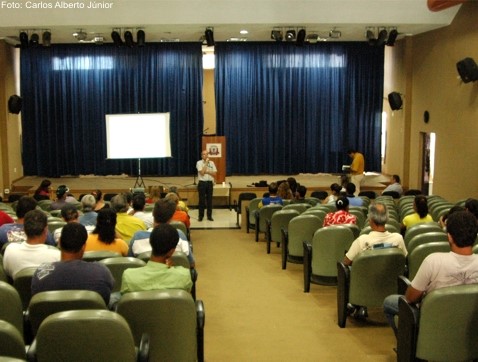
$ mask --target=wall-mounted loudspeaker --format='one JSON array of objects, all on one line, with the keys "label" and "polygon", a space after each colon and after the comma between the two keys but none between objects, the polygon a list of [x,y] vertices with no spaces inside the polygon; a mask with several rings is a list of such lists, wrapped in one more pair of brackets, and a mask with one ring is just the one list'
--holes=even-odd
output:
[{"label": "wall-mounted loudspeaker", "polygon": [[400,93],[396,92],[391,92],[393,93],[388,94],[388,98],[390,106],[392,110],[398,110],[402,108],[402,99]]},{"label": "wall-mounted loudspeaker", "polygon": [[478,80],[478,67],[474,60],[473,59],[468,57],[456,63],[457,70],[463,82],[466,83]]},{"label": "wall-mounted loudspeaker", "polygon": [[21,110],[22,106],[22,98],[17,95],[11,95],[8,101],[8,108],[9,112],[15,114],[19,114]]}]

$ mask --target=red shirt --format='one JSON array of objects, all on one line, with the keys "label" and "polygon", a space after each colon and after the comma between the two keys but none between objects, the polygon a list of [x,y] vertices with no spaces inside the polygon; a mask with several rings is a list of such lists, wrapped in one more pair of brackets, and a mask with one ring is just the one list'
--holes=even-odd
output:
[{"label": "red shirt", "polygon": [[13,218],[12,218],[6,213],[0,210],[0,226],[6,224],[13,223],[15,222]]},{"label": "red shirt", "polygon": [[326,215],[324,219],[323,226],[324,227],[331,225],[340,224],[356,224],[356,217],[348,212],[344,210],[340,210],[335,212],[331,212]]}]

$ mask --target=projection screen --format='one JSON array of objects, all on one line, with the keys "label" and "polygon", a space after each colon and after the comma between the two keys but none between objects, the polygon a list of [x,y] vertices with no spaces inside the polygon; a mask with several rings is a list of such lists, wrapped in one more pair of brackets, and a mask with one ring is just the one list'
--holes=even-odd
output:
[{"label": "projection screen", "polygon": [[106,127],[107,159],[158,158],[171,157],[170,136],[170,113],[151,113],[141,114],[110,114],[105,116]]}]

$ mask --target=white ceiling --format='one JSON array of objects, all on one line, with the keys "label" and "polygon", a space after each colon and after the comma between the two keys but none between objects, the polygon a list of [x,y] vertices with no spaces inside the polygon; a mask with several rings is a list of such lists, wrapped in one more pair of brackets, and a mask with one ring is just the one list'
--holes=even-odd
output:
[{"label": "white ceiling", "polygon": [[[459,9],[459,5],[439,12],[431,12],[427,7],[426,0],[264,0],[110,0],[103,1],[75,0],[52,1],[48,0],[14,1],[10,0],[5,4],[16,4],[22,8],[14,9],[3,6],[0,10],[0,38],[6,38],[11,42],[17,39],[20,31],[25,30],[31,34],[34,30],[40,33],[47,28],[52,34],[52,43],[71,43],[76,41],[72,33],[80,29],[84,29],[90,40],[96,35],[104,36],[105,42],[111,42],[111,30],[118,27],[120,31],[131,30],[135,35],[138,28],[145,30],[147,42],[175,39],[182,41],[199,41],[207,27],[213,27],[215,41],[223,41],[233,38],[245,38],[249,41],[269,41],[272,29],[277,28],[285,32],[288,28],[299,29],[304,28],[308,34],[313,32],[324,38],[328,37],[330,30],[335,29],[341,32],[340,41],[364,41],[366,27],[396,27],[401,37],[414,35],[449,25]],[[89,4],[100,5],[100,8],[88,8]],[[244,29],[249,32],[246,36],[238,33]],[[40,10],[39,6],[52,7]],[[73,8],[64,8],[64,4]]]}]

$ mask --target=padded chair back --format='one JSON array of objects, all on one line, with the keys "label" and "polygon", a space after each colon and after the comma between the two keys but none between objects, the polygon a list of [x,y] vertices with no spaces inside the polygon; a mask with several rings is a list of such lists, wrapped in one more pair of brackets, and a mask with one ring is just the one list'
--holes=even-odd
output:
[{"label": "padded chair back", "polygon": [[144,252],[138,255],[137,258],[142,260],[147,263],[149,260],[151,256],[151,251],[147,251],[145,252]]},{"label": "padded chair back", "polygon": [[320,200],[324,200],[328,195],[327,191],[313,191],[310,196],[316,198]]},{"label": "padded chair back", "polygon": [[291,219],[299,215],[298,211],[294,209],[287,209],[283,209],[278,211],[273,214],[271,220],[271,240],[280,244],[282,236],[281,232],[282,228],[288,230],[288,225]]},{"label": "padded chair back", "polygon": [[14,358],[19,359],[23,361],[26,359],[26,354],[25,345],[22,334],[18,330],[15,326],[4,320],[0,320],[0,356]]},{"label": "padded chair back", "polygon": [[191,295],[183,290],[175,289],[169,290],[145,291],[128,293],[122,296],[117,307],[117,312],[128,321],[137,345],[142,334],[147,333],[150,337],[150,361],[197,361],[197,339],[196,330],[197,324],[196,307]]},{"label": "padded chair back", "polygon": [[250,201],[248,207],[247,205],[249,218],[248,221],[249,225],[255,225],[255,211],[259,209],[259,204],[262,200],[262,198],[255,198]]},{"label": "padded chair back", "polygon": [[110,258],[106,258],[99,261],[99,263],[104,264],[110,271],[114,278],[115,282],[114,287],[112,292],[116,292],[120,291],[121,287],[122,276],[124,271],[129,268],[135,268],[140,267],[146,265],[144,261],[138,258],[130,257],[114,257]]},{"label": "padded chair back", "polygon": [[416,356],[424,360],[443,361],[461,361],[478,359],[478,334],[476,330],[478,323],[478,284],[470,284],[437,289],[428,294],[424,299],[420,309],[420,318],[417,345]]},{"label": "padded chair back", "polygon": [[376,193],[373,191],[361,191],[358,196],[365,196],[369,198],[370,199],[375,199],[376,197]]},{"label": "padded chair back", "polygon": [[18,292],[22,303],[23,310],[27,310],[31,297],[31,283],[33,276],[34,272],[36,271],[37,267],[31,267],[20,270],[16,275],[14,280],[13,285]]},{"label": "padded chair back", "polygon": [[355,208],[350,208],[348,212],[356,217],[356,221],[357,225],[361,230],[365,225],[366,221],[366,219],[365,215],[362,210]]},{"label": "padded chair back", "polygon": [[28,310],[28,314],[33,334],[34,336],[36,334],[41,324],[48,316],[58,312],[73,310],[96,309],[107,309],[104,301],[100,294],[96,292],[87,290],[60,290],[58,291],[48,291],[35,294],[31,299]]},{"label": "padded chair back", "polygon": [[417,246],[428,243],[433,242],[448,242],[448,237],[446,233],[442,231],[437,231],[439,232],[429,232],[422,234],[417,235],[412,238],[406,247],[408,252],[411,253]]},{"label": "padded chair back", "polygon": [[288,230],[288,255],[294,257],[303,257],[303,242],[306,241],[311,242],[315,232],[322,227],[319,217],[309,214],[304,214],[297,216],[290,220]]},{"label": "padded chair back", "polygon": [[117,313],[105,310],[75,310],[56,313],[47,317],[40,326],[36,338],[36,353],[38,362],[47,361],[89,361],[94,362],[113,361],[132,362],[136,360],[136,354],[133,336],[126,320]]},{"label": "padded chair back", "polygon": [[371,307],[381,307],[383,303],[384,298],[392,294],[396,294],[398,276],[403,275],[405,268],[405,257],[402,251],[397,248],[379,249],[367,250],[357,255],[353,262],[350,274],[349,302],[356,305]]},{"label": "padded chair back", "polygon": [[256,230],[259,232],[266,232],[267,230],[267,220],[271,220],[272,219],[272,215],[276,212],[282,210],[283,206],[281,205],[276,204],[272,204],[263,207],[259,209],[258,213],[259,215],[259,223],[260,224],[256,225]]},{"label": "padded chair back", "polygon": [[381,194],[384,196],[390,196],[394,198],[394,199],[398,199],[400,198],[400,194],[396,191],[385,191]]},{"label": "padded chair back", "polygon": [[301,214],[311,207],[313,205],[306,203],[294,203],[292,204],[291,204],[284,206],[284,209],[288,210],[289,209],[297,210],[299,213],[300,214]]},{"label": "padded chair back", "polygon": [[404,236],[404,241],[406,246],[408,245],[411,239],[415,236],[423,233],[432,232],[436,232],[443,231],[439,224],[435,222],[425,222],[427,223],[422,223],[416,224],[407,229]]},{"label": "padded chair back", "polygon": [[177,229],[181,230],[184,234],[185,236],[189,238],[189,234],[188,230],[186,226],[183,222],[176,220],[172,220],[168,223],[172,226]]},{"label": "padded chair back", "polygon": [[23,307],[21,299],[16,289],[11,285],[5,282],[0,281],[0,319],[9,323],[15,327],[23,337]]},{"label": "padded chair back", "polygon": [[323,221],[327,213],[325,210],[319,209],[309,208],[302,214],[309,214],[317,216],[320,220],[320,224],[323,225]]},{"label": "padded chair back", "polygon": [[53,220],[49,220],[48,223],[48,230],[53,234],[56,229],[61,228],[66,225],[66,223],[65,221]]},{"label": "padded chair back", "polygon": [[99,261],[106,258],[119,257],[121,257],[121,254],[116,252],[104,250],[99,250],[101,251],[86,251],[83,256],[83,260],[91,262],[94,261]]},{"label": "padded chair back", "polygon": [[338,225],[334,225],[319,229],[315,233],[312,240],[312,258],[311,263],[312,271],[312,275],[327,277],[337,277],[337,263],[342,261],[346,252],[350,247],[355,238],[351,229],[345,226]]},{"label": "padded chair back", "polygon": [[40,200],[37,202],[37,206],[39,206],[42,210],[46,211],[50,211],[50,205],[51,205],[53,201],[48,199],[44,199],[46,200]]},{"label": "padded chair back", "polygon": [[5,272],[3,264],[3,255],[0,251],[0,281],[7,282],[9,281],[8,277]]},{"label": "padded chair back", "polygon": [[238,201],[236,213],[241,214],[242,201],[247,200],[249,201],[254,199],[257,198],[257,194],[256,193],[246,192],[244,193],[240,193],[238,197]]},{"label": "padded chair back", "polygon": [[172,256],[171,259],[174,266],[181,266],[185,268],[190,269],[190,264],[186,254],[180,251],[175,251]]},{"label": "padded chair back", "polygon": [[[385,227],[386,231],[390,232],[391,233],[399,233],[399,229],[397,229],[394,225],[390,224],[386,224]],[[370,225],[366,226],[360,230],[360,235],[367,234],[369,234],[372,230]]]},{"label": "padded chair back", "polygon": [[450,252],[450,246],[448,242],[430,242],[425,244],[419,245],[412,250],[407,256],[408,262],[408,279],[413,280],[421,264],[426,257],[432,253],[439,252]]},{"label": "padded chair back", "polygon": [[360,234],[361,229],[360,228],[358,225],[354,224],[340,224],[340,226],[343,226],[348,228],[353,232],[354,238],[354,239],[358,237]]}]

